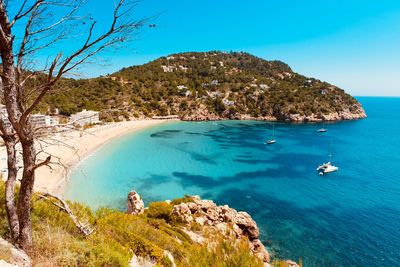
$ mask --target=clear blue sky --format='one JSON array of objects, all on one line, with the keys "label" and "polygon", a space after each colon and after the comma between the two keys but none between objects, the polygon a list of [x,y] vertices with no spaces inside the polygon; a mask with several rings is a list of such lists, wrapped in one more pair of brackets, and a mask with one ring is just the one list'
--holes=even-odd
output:
[{"label": "clear blue sky", "polygon": [[[108,65],[100,67],[88,66],[82,70],[85,76],[95,76],[113,72],[123,67],[144,63],[171,53],[190,51],[226,50],[245,51],[266,59],[278,59],[287,63],[297,72],[336,84],[354,95],[400,95],[400,0],[288,0],[284,1],[260,0],[241,1],[227,0],[143,0],[135,13],[137,18],[149,16],[161,13],[155,21],[156,28],[145,28],[129,48],[104,56],[109,59]],[[102,19],[103,24],[113,5],[114,0],[89,0],[87,11]]]}]

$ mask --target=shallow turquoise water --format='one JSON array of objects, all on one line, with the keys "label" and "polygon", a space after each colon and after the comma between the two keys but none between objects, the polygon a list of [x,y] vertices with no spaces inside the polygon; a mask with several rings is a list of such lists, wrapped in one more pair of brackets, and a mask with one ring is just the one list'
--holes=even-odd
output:
[{"label": "shallow turquoise water", "polygon": [[[370,117],[364,120],[327,124],[328,132],[324,134],[315,133],[320,125],[306,124],[275,124],[275,134],[278,142],[270,146],[262,144],[271,133],[271,124],[263,122],[238,121],[190,123],[180,122],[167,123],[132,134],[106,144],[73,171],[65,195],[70,199],[82,201],[95,208],[102,206],[124,208],[127,192],[133,189],[137,190],[147,202],[181,197],[185,194],[196,194],[213,199],[220,204],[228,204],[236,209],[248,211],[256,220],[262,232],[262,241],[281,257],[295,259],[302,258],[305,266],[397,266],[400,261],[400,98],[359,98]],[[332,152],[334,164],[339,166],[340,172],[321,177],[315,171],[316,166],[327,160]]]}]

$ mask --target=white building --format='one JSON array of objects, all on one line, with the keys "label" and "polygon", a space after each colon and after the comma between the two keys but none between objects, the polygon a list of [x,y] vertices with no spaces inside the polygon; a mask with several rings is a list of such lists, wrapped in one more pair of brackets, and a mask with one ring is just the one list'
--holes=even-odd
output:
[{"label": "white building", "polygon": [[31,123],[34,127],[41,127],[54,126],[59,124],[58,118],[47,115],[39,114],[32,114],[29,119]]},{"label": "white building", "polygon": [[40,114],[32,114],[29,119],[31,124],[35,127],[45,127],[46,125],[46,115]]},{"label": "white building", "polygon": [[181,91],[189,88],[186,87],[188,86],[183,85],[179,85],[178,84],[177,89]]},{"label": "white building", "polygon": [[219,81],[217,80],[212,80],[211,83],[211,85],[215,86],[219,85]]},{"label": "white building", "polygon": [[175,69],[176,71],[176,67],[174,66],[167,66],[163,65],[161,66],[164,72],[174,72]]},{"label": "white building", "polygon": [[229,106],[234,106],[235,104],[235,102],[227,99],[223,99],[222,102],[223,100],[224,105]]},{"label": "white building", "polygon": [[96,124],[100,122],[99,116],[99,112],[97,111],[85,110],[85,109],[82,111],[71,115],[70,119],[70,123],[76,124],[82,126],[92,124]]}]

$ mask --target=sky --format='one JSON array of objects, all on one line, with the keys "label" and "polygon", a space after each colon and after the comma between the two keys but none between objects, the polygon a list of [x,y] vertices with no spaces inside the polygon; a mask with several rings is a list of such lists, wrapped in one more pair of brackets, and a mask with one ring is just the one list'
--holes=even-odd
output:
[{"label": "sky", "polygon": [[[301,0],[288,0],[284,1],[268,0],[251,0],[245,1],[229,0],[142,0],[131,16],[137,18],[154,17],[151,23],[156,24],[156,28],[144,27],[136,38],[125,49],[100,55],[107,60],[107,64],[90,64],[81,69],[83,77],[93,77],[114,72],[124,67],[146,63],[159,57],[178,52],[219,50],[228,51],[244,51],[268,60],[280,60],[290,65],[294,71],[307,76],[314,77],[335,84],[355,96],[400,96],[400,0]],[[105,28],[111,17],[114,0],[89,0],[83,11],[91,14],[97,20],[99,29]],[[65,49],[65,44],[55,48],[54,49]]]}]

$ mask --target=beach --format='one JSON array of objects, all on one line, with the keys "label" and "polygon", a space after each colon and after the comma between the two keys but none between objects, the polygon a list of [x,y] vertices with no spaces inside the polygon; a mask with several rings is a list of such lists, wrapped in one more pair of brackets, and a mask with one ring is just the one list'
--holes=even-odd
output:
[{"label": "beach", "polygon": [[[140,120],[136,121],[127,121],[94,126],[85,130],[78,130],[65,128],[64,131],[51,134],[37,140],[37,151],[43,151],[38,155],[38,159],[44,159],[51,154],[52,159],[50,167],[44,166],[38,169],[36,173],[36,178],[34,187],[35,191],[58,193],[62,192],[63,187],[68,184],[66,178],[70,170],[83,159],[88,156],[99,147],[111,140],[136,131],[165,122],[164,120]],[[0,153],[0,167],[4,177],[7,175],[5,171],[7,167],[6,152],[5,147],[2,147]],[[18,166],[22,165],[20,158]],[[23,172],[20,170],[19,175]]]}]

